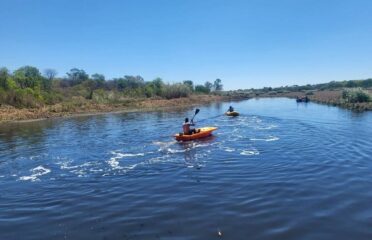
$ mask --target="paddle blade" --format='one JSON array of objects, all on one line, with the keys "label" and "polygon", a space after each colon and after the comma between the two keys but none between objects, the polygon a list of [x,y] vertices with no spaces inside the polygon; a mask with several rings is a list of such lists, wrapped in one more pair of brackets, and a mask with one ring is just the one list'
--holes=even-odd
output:
[{"label": "paddle blade", "polygon": [[199,113],[200,109],[196,109],[195,111],[195,115]]}]

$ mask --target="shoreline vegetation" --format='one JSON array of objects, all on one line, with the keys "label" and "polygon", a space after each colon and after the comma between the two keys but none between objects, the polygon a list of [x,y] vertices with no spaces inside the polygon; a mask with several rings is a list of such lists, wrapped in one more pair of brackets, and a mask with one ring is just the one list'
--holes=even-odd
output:
[{"label": "shoreline vegetation", "polygon": [[281,87],[275,88],[267,87],[260,89],[242,89],[222,92],[222,95],[229,97],[239,98],[250,98],[273,97],[284,97],[296,99],[297,97],[302,98],[307,97],[310,101],[344,108],[356,111],[365,111],[372,110],[372,79],[367,79],[365,80],[332,81],[328,83],[298,86],[299,85]]},{"label": "shoreline vegetation", "polygon": [[127,75],[123,77],[106,80],[103,74],[95,74],[89,75],[82,69],[73,68],[63,77],[57,77],[57,72],[52,69],[46,69],[43,74],[36,67],[24,66],[11,73],[6,67],[0,68],[0,122],[25,121],[75,115],[85,115],[114,112],[148,111],[166,108],[184,107],[214,102],[265,97],[280,97],[297,98],[308,97],[310,101],[337,106],[357,111],[372,110],[372,79],[360,80],[338,81],[321,84],[299,86],[297,85],[274,88],[266,87],[259,89],[242,89],[231,91],[223,91],[222,81],[218,78],[213,82],[206,81],[204,84],[196,85],[190,79],[177,83],[165,83],[160,77],[150,81],[146,81],[140,76],[133,76]]},{"label": "shoreline vegetation", "polygon": [[11,122],[27,122],[47,119],[52,118],[95,115],[109,113],[136,112],[147,112],[157,110],[182,108],[230,100],[231,99],[217,95],[190,95],[192,96],[173,99],[128,99],[126,103],[108,104],[100,104],[87,101],[83,99],[79,102],[74,102],[74,106],[70,106],[65,109],[64,103],[36,108],[16,108],[12,106],[4,106],[0,107],[0,123]]},{"label": "shoreline vegetation", "polygon": [[228,98],[219,94],[223,89],[222,81],[218,78],[213,82],[207,81],[203,84],[195,85],[191,79],[176,83],[166,83],[160,77],[150,81],[146,81],[140,76],[127,75],[123,77],[106,80],[105,76],[97,73],[90,75],[81,69],[73,68],[63,77],[57,77],[57,72],[52,69],[46,69],[43,74],[36,67],[24,66],[11,73],[6,67],[0,68],[0,122],[19,121],[28,121],[32,120],[66,116],[95,114],[109,112],[150,111],[155,109],[191,106],[225,100]]}]

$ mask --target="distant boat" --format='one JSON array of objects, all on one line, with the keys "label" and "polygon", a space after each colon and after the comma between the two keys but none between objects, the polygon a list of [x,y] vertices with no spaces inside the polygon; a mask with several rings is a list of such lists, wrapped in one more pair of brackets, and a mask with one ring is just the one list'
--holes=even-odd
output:
[{"label": "distant boat", "polygon": [[308,97],[306,96],[304,97],[300,97],[302,98],[298,97],[296,98],[296,102],[309,102],[310,101]]}]

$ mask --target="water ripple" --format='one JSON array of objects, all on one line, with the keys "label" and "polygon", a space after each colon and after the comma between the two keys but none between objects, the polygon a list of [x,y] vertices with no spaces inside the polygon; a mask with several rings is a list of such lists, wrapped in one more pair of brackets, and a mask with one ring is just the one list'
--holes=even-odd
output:
[{"label": "water ripple", "polygon": [[214,136],[203,140],[181,143],[175,141],[171,136],[180,129],[184,117],[193,115],[193,108],[164,112],[111,114],[78,118],[63,119],[12,126],[0,127],[0,219],[7,225],[0,225],[0,239],[7,239],[162,239],[211,239],[215,238],[238,239],[372,239],[370,199],[371,201],[372,143],[371,114],[354,115],[347,111],[315,104],[298,105],[292,100],[281,99],[251,100],[233,104],[242,115],[235,118],[228,118],[221,114],[230,104],[218,104],[200,108],[196,121],[203,119],[197,126],[219,126]]}]

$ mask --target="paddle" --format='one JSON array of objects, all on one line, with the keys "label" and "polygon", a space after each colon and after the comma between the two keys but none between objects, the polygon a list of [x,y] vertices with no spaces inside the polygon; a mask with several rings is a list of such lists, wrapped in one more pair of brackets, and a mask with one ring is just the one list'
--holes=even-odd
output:
[{"label": "paddle", "polygon": [[194,115],[191,120],[192,123],[194,118],[198,113],[199,113],[200,109],[197,108],[195,111]]}]

